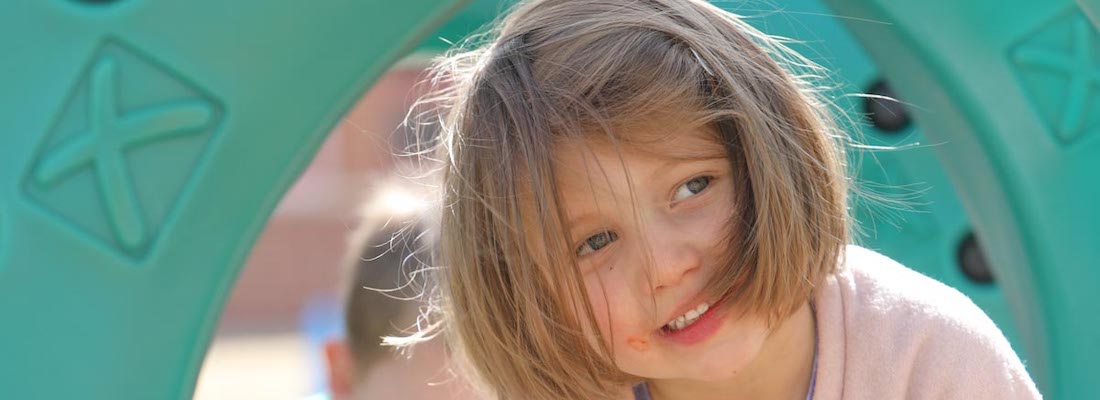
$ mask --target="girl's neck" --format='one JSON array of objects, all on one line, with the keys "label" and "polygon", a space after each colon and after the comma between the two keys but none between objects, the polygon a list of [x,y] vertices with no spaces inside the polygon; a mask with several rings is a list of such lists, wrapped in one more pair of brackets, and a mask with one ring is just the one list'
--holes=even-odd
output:
[{"label": "girl's neck", "polygon": [[816,340],[814,315],[808,301],[779,326],[766,340],[757,358],[742,371],[732,378],[724,381],[708,382],[689,380],[671,380],[651,381],[649,386],[654,398],[658,400],[693,399],[697,400],[720,399],[780,399],[803,400],[808,392],[813,368]]}]

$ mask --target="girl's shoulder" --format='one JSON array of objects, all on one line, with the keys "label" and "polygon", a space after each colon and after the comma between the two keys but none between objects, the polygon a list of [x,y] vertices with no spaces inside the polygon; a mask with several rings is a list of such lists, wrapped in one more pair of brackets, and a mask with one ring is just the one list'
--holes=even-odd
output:
[{"label": "girl's shoulder", "polygon": [[[825,379],[841,387],[861,386],[860,391],[882,398],[1035,398],[1039,395],[1022,363],[1004,336],[990,318],[963,293],[909,268],[886,256],[862,247],[849,245],[837,271],[815,290],[816,312],[820,334],[823,372],[830,368],[844,371],[842,375]],[[841,384],[851,380],[852,386]]]},{"label": "girl's shoulder", "polygon": [[843,307],[843,318],[846,326],[861,329],[873,328],[906,335],[929,335],[921,341],[955,341],[978,337],[984,340],[1001,340],[1007,342],[998,327],[970,298],[956,289],[907,267],[889,257],[869,249],[849,244],[846,249],[844,260],[837,272],[826,281],[824,292],[836,296]]},{"label": "girl's shoulder", "polygon": [[848,295],[859,295],[854,300],[863,300],[870,309],[865,311],[880,311],[888,315],[898,312],[915,312],[934,319],[959,319],[976,322],[988,318],[967,296],[956,289],[907,267],[887,256],[870,249],[854,245],[848,245],[834,278],[841,289],[848,290]]}]

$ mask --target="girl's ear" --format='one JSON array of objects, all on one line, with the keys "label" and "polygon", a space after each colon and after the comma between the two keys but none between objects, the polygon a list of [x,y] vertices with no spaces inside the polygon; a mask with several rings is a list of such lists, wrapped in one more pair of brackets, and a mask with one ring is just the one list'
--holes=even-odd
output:
[{"label": "girl's ear", "polygon": [[324,351],[327,363],[328,383],[329,389],[333,400],[345,400],[352,399],[357,380],[356,371],[352,354],[347,342],[341,339],[330,339],[324,343]]}]

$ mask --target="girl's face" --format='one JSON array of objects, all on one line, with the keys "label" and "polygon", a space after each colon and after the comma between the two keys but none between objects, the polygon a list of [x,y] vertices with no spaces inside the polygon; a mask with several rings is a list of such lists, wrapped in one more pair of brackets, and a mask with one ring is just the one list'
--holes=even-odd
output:
[{"label": "girl's face", "polygon": [[628,134],[661,137],[643,147],[624,145],[619,148],[590,141],[566,144],[556,149],[555,165],[570,231],[566,233],[577,255],[599,330],[612,347],[616,364],[625,373],[656,380],[666,379],[715,381],[732,378],[756,357],[768,333],[763,319],[744,313],[735,305],[720,313],[711,307],[720,299],[705,297],[703,290],[709,278],[725,265],[718,265],[727,247],[734,189],[729,162],[709,127],[670,129],[652,126]]}]

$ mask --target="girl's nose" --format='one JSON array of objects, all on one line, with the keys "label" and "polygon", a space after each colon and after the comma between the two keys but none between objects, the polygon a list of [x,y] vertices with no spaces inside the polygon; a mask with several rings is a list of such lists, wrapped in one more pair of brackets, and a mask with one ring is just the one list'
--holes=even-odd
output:
[{"label": "girl's nose", "polygon": [[664,228],[661,232],[650,231],[648,242],[651,264],[650,272],[651,276],[649,285],[652,294],[681,284],[685,278],[697,271],[702,265],[703,260],[699,243],[701,239],[689,233]]}]

